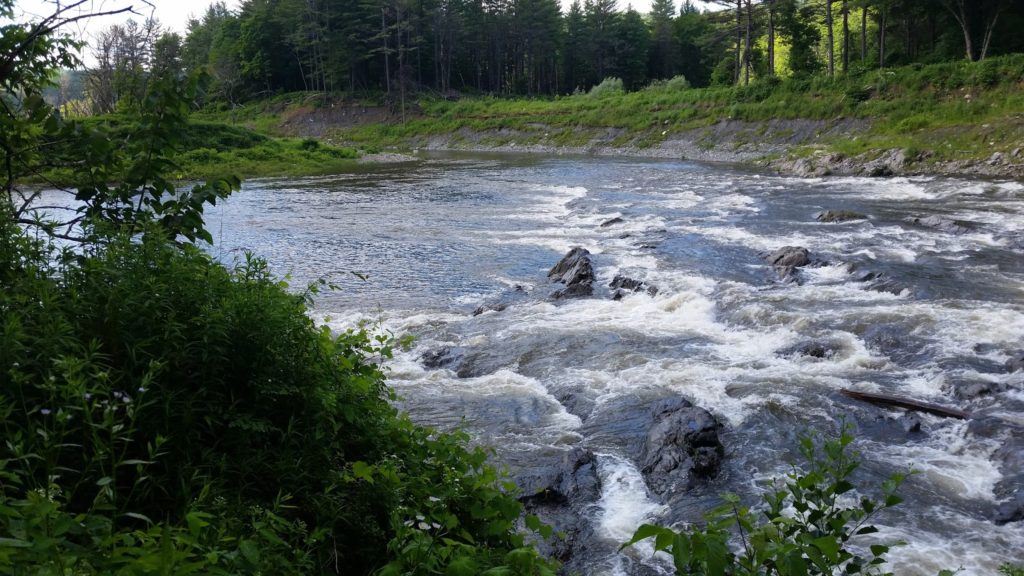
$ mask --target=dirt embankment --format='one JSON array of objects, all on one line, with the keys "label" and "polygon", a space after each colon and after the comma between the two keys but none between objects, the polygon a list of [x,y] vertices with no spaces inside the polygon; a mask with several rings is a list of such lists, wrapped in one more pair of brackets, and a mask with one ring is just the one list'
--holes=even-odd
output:
[{"label": "dirt embankment", "polygon": [[[655,129],[634,134],[619,128],[574,127],[568,139],[564,127],[553,127],[540,122],[528,124],[525,128],[478,131],[462,128],[448,134],[411,137],[401,144],[413,149],[641,157],[683,159],[710,162],[744,163],[787,174],[809,177],[832,175],[884,176],[925,174],[956,175],[1024,179],[1024,146],[1007,153],[996,153],[984,160],[934,161],[927,150],[910,154],[900,149],[879,149],[851,157],[831,151],[828,142],[861,137],[871,128],[867,119],[842,118],[833,120],[781,119],[759,122],[728,120],[704,127],[672,132]],[[294,110],[281,121],[280,130],[288,135],[343,140],[345,130],[371,124],[392,123],[398,120],[383,107],[338,104],[327,108]],[[411,157],[400,155],[393,161],[406,161]]]}]

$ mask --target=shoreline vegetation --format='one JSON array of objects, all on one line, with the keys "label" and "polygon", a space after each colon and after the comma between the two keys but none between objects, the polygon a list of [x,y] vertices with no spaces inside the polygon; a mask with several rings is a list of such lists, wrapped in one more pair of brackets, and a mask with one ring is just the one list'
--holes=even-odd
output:
[{"label": "shoreline vegetation", "polygon": [[[404,112],[380,95],[291,93],[229,109],[204,109],[193,114],[194,123],[210,134],[216,124],[235,137],[188,150],[181,159],[187,177],[214,175],[219,168],[250,176],[322,174],[352,166],[357,155],[369,162],[409,161],[417,150],[440,150],[651,157],[739,163],[798,176],[851,175],[875,176],[933,174],[1024,179],[1024,54],[969,61],[914,65],[839,77],[769,78],[744,86],[697,88],[679,87],[665,81],[631,93],[615,89],[555,98],[435,97],[410,99]],[[236,134],[251,131],[248,140]]]}]

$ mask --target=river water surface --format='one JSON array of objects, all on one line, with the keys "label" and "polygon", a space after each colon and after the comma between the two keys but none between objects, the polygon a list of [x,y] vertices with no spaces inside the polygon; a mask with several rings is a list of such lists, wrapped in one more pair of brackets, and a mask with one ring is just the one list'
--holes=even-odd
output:
[{"label": "river water surface", "polygon": [[[933,178],[787,178],[725,167],[666,161],[466,155],[432,157],[426,161],[327,177],[252,181],[207,217],[219,257],[228,261],[251,249],[299,286],[325,275],[344,287],[317,299],[316,312],[340,330],[364,320],[380,321],[388,331],[416,336],[415,344],[389,364],[391,382],[414,420],[444,429],[462,426],[514,470],[577,445],[594,451],[601,480],[601,499],[578,512],[592,524],[585,574],[610,574],[667,570],[645,550],[615,551],[641,522],[694,520],[725,491],[754,495],[767,479],[790,471],[801,432],[834,430],[843,420],[854,425],[864,464],[857,479],[873,486],[895,470],[916,469],[901,491],[908,501],[879,518],[883,538],[908,542],[889,555],[896,574],[916,576],[962,567],[964,574],[993,574],[1003,561],[1024,561],[1024,524],[998,526],[991,521],[1004,473],[995,454],[1024,418],[1021,373],[1007,373],[1002,364],[1024,337],[1024,184]],[[633,458],[616,439],[616,408],[668,395],[680,395],[710,411],[724,426],[725,464],[717,478],[667,502],[648,492]],[[858,403],[838,394],[842,388],[891,393],[968,409],[1006,424],[975,429],[966,421],[922,415],[922,432],[907,432],[898,412]],[[546,271],[574,245],[592,252],[599,286],[593,297],[555,303]],[[816,263],[799,273],[799,282],[781,282],[759,254],[787,245],[807,247]],[[658,294],[632,293],[615,302],[607,283],[620,273],[658,287]],[[905,217],[931,215],[965,222],[962,231],[937,230],[904,222]],[[840,224],[818,223],[814,214],[825,209],[855,209],[869,218]],[[458,368],[428,369],[421,356],[448,348],[461,356]],[[502,311],[471,314],[480,303],[507,296],[518,288],[514,304]],[[822,358],[785,351],[808,342],[821,343],[830,352]],[[983,383],[995,392],[965,399],[955,389],[967,383]],[[616,216],[623,222],[601,227]]]}]

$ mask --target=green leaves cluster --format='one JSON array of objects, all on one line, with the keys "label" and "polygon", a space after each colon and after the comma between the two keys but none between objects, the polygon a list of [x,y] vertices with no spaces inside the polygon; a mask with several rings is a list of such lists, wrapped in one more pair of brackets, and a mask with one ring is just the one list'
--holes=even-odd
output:
[{"label": "green leaves cluster", "polygon": [[[865,552],[855,541],[857,536],[869,535],[878,531],[869,521],[880,511],[902,502],[895,492],[905,478],[904,474],[896,474],[882,484],[882,499],[876,500],[863,496],[853,498],[854,486],[849,479],[858,466],[856,455],[850,453],[849,446],[853,438],[845,428],[838,438],[821,440],[809,435],[801,440],[801,452],[809,466],[809,471],[794,470],[780,486],[775,486],[762,497],[762,506],[755,511],[743,505],[736,495],[725,495],[725,504],[707,513],[704,528],[692,527],[679,531],[649,524],[640,527],[625,547],[653,537],[656,551],[665,551],[671,554],[677,574],[782,576],[878,574],[891,545],[870,544]],[[740,546],[738,550],[733,547],[738,539]]]}]

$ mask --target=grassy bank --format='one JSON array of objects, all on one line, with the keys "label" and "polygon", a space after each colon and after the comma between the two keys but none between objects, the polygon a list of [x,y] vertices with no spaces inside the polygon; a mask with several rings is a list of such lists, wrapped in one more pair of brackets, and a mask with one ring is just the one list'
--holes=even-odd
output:
[{"label": "grassy bank", "polygon": [[[390,109],[365,121],[332,122],[321,99],[286,96],[227,112],[206,112],[203,119],[238,122],[266,133],[304,134],[301,121],[316,122],[318,138],[371,149],[420,146],[432,137],[444,137],[451,146],[539,145],[557,147],[586,147],[597,143],[614,148],[654,149],[675,138],[689,138],[708,148],[737,146],[766,137],[785,143],[784,153],[799,156],[820,150],[855,155],[902,148],[912,156],[931,162],[989,159],[996,152],[1009,153],[1024,141],[1024,54],[971,62],[955,62],[860,72],[834,78],[766,78],[746,86],[691,89],[664,83],[631,93],[613,92],[600,95],[577,95],[551,99],[508,99],[472,96],[455,101],[424,97],[407,109],[404,123],[398,110]],[[844,120],[858,125],[858,130],[815,135],[811,138],[787,138],[787,121],[809,120],[831,123]],[[725,121],[750,125],[750,129],[724,143],[711,127]],[[374,106],[364,98],[357,104],[331,103],[351,108]]]}]

